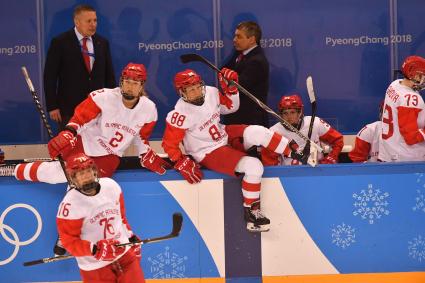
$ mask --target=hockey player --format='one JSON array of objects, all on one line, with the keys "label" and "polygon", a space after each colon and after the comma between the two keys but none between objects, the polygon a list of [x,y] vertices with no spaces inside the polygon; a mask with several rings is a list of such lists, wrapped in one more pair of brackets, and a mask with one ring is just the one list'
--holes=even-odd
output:
[{"label": "hockey player", "polygon": [[98,172],[94,161],[83,153],[79,153],[68,158],[66,165],[66,170],[72,184],[59,206],[57,216],[57,228],[63,244],[70,254],[76,257],[83,282],[120,282],[124,283],[145,282],[143,272],[140,265],[141,253],[139,244],[132,247],[117,247],[116,244],[140,241],[138,237],[133,233],[126,219],[123,195],[120,186],[113,180],[109,178],[98,178]]},{"label": "hockey player", "polygon": [[425,89],[425,59],[419,56],[408,56],[403,63],[401,69],[404,78],[393,81],[389,86],[386,92],[385,97],[382,119],[382,133],[379,145],[379,152],[378,159],[387,162],[414,161],[425,161],[425,144],[424,140],[425,134],[425,107],[423,99],[418,91]]},{"label": "hockey player", "polygon": [[[315,118],[312,130],[311,140],[317,144],[324,143],[331,147],[331,151],[325,156],[321,153],[318,153],[318,159],[320,164],[334,164],[338,162],[338,157],[344,145],[342,134],[335,130],[327,123],[320,118]],[[304,108],[301,97],[297,94],[287,96],[283,96],[280,101],[278,107],[281,117],[306,136],[308,135],[311,118],[311,116],[304,116]],[[280,165],[301,165],[300,161],[287,156],[280,155],[273,152],[266,148],[263,148],[261,152],[262,160],[263,164],[267,166]],[[300,147],[298,150],[302,151],[306,144],[304,140],[281,123],[277,123],[269,129],[273,131],[295,141]]]},{"label": "hockey player", "polygon": [[[225,126],[220,123],[220,115],[235,112],[239,106],[239,95],[237,87],[227,82],[229,80],[238,81],[237,73],[229,69],[224,68],[219,76],[220,84],[224,94],[220,93],[217,88],[205,85],[201,78],[195,71],[188,69],[177,73],[174,79],[174,86],[180,98],[177,102],[174,110],[168,113],[166,120],[166,127],[162,144],[170,159],[175,163],[174,167],[191,184],[200,182],[203,176],[199,166],[202,165],[211,170],[233,176],[237,174],[245,174],[242,181],[242,189],[244,212],[248,230],[252,232],[261,232],[269,230],[270,220],[261,213],[260,206],[260,190],[263,167],[258,158],[250,157],[230,145],[237,145],[242,136],[246,149],[251,145],[261,145],[273,151],[286,155],[295,154],[288,145],[287,139],[261,126],[251,125],[229,125]],[[182,142],[185,154],[178,148]]]},{"label": "hockey player", "polygon": [[[111,177],[119,165],[119,159],[127,148],[133,143],[137,146],[141,165],[146,168],[159,174],[164,174],[167,163],[163,160],[150,148],[148,139],[151,134],[157,120],[157,110],[155,104],[147,97],[144,88],[147,76],[145,68],[142,64],[129,63],[122,71],[119,87],[112,89],[101,89],[93,92],[81,103],[76,107],[74,115],[66,126],[64,131],[62,131],[48,143],[49,154],[53,158],[61,155],[65,161],[70,156],[78,152],[83,152],[94,160],[99,169],[100,176]],[[19,180],[26,180],[50,183],[57,183],[66,182],[66,178],[58,161],[52,162],[39,162],[19,164],[15,169],[15,177]]]},{"label": "hockey player", "polygon": [[384,101],[381,101],[379,108],[379,120],[369,124],[365,125],[356,135],[354,148],[350,152],[348,155],[351,161],[356,163],[365,162],[378,162],[379,146],[379,141],[381,137],[381,129],[382,131],[381,122],[383,106]]}]

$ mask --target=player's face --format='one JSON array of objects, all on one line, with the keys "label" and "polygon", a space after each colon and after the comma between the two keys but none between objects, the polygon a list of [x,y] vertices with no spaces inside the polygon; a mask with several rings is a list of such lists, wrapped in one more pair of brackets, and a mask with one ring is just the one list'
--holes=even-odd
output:
[{"label": "player's face", "polygon": [[255,37],[256,36],[248,36],[245,29],[236,29],[235,32],[233,40],[234,48],[238,51],[243,51],[248,49],[252,47],[256,44]]},{"label": "player's face", "polygon": [[140,94],[143,89],[144,84],[140,81],[129,79],[124,78],[122,82],[121,91],[126,94],[132,96],[136,98],[138,98]]},{"label": "player's face", "polygon": [[198,84],[192,85],[188,87],[187,87],[183,90],[183,94],[184,94],[186,100],[190,102],[193,101],[199,100],[203,95],[203,85],[199,83]]},{"label": "player's face", "polygon": [[284,109],[281,114],[283,119],[292,125],[298,125],[301,113],[299,109]]},{"label": "player's face", "polygon": [[[78,188],[83,188],[84,186],[85,185],[90,184],[96,181],[97,177],[96,171],[91,168],[85,168],[87,169],[83,169],[76,172],[73,178],[73,181]],[[95,188],[93,192],[92,189],[88,191],[85,191],[86,194],[90,194],[95,192]]]},{"label": "player's face", "polygon": [[85,37],[93,36],[95,34],[97,26],[97,21],[96,12],[92,11],[83,11],[76,15],[74,19],[74,23],[79,33],[80,33]]}]

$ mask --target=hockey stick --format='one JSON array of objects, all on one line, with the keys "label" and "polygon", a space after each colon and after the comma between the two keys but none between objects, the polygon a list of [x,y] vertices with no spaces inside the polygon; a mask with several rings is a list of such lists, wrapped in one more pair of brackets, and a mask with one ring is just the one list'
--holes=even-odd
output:
[{"label": "hockey stick", "polygon": [[[172,230],[170,234],[164,236],[152,238],[143,239],[137,242],[126,243],[115,245],[118,247],[129,246],[140,245],[149,243],[153,243],[178,237],[181,231],[183,219],[182,214],[177,212],[172,215],[173,223]],[[54,257],[44,258],[23,263],[24,266],[30,266],[40,264],[54,262],[74,258],[74,256],[70,255],[65,255],[59,256]]]},{"label": "hockey stick", "polygon": [[[314,90],[313,85],[313,81],[311,76],[308,76],[306,80],[306,85],[311,105],[312,112],[308,132],[308,138],[311,139],[314,122],[316,115],[316,99]],[[311,148],[310,143],[307,143],[304,148],[303,151],[304,154],[310,154]],[[312,160],[310,160],[309,164],[313,163],[316,164],[313,166],[317,165],[317,154],[313,154],[313,156],[310,156]],[[307,163],[307,159],[306,162],[304,163]]]},{"label": "hockey stick", "polygon": [[[29,89],[32,96],[34,102],[39,113],[44,126],[47,131],[50,138],[50,139],[54,138],[54,135],[44,110],[40,102],[40,100],[36,92],[32,82],[29,76],[29,74],[25,66],[22,66],[21,69]],[[72,187],[72,184],[66,172],[66,169],[65,164],[63,159],[59,154],[58,159],[63,170],[65,176],[70,187]]]},{"label": "hockey stick", "polygon": [[[264,110],[279,120],[283,124],[300,137],[307,143],[311,143],[318,151],[322,152],[323,150],[321,147],[313,142],[280,116],[276,113],[270,108],[238,83],[230,79],[230,83],[234,84],[238,89],[252,100]],[[217,72],[221,73],[220,69],[203,57],[197,54],[192,53],[190,54],[184,54],[180,56],[182,63],[196,62],[200,62],[204,63]]]}]

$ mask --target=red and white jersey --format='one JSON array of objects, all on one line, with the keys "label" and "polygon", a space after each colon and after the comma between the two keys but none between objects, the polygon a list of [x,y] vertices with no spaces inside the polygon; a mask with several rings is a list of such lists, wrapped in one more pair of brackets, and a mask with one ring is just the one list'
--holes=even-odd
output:
[{"label": "red and white jersey", "polygon": [[[331,156],[337,159],[340,152],[343,146],[343,139],[342,135],[319,117],[316,116],[313,126],[311,140],[322,147],[324,143],[332,146]],[[278,156],[278,163],[275,154],[265,152],[262,155],[262,160],[265,165],[300,165],[300,162],[289,157],[285,157],[282,155]],[[285,137],[289,140],[294,140],[299,146],[299,150],[302,150],[305,146],[306,142],[297,134],[287,129],[279,122],[269,129]],[[311,119],[311,116],[304,116],[302,125],[299,130],[303,135],[308,136],[308,132]],[[323,159],[323,153],[318,152],[318,160]],[[276,161],[269,160],[270,158]]]},{"label": "red and white jersey", "polygon": [[125,150],[133,143],[137,146],[139,155],[145,153],[148,149],[148,139],[152,131],[157,120],[157,110],[155,104],[148,98],[144,96],[140,97],[138,104],[132,109],[125,107],[122,101],[122,96],[119,88],[109,89],[104,88],[90,93],[89,97],[77,106],[69,124],[77,129],[78,134],[81,136],[85,153],[90,156],[101,156],[111,154],[122,156]]},{"label": "red and white jersey", "polygon": [[349,154],[350,159],[354,162],[363,162],[367,161],[371,162],[375,162],[378,160],[379,148],[379,141],[381,137],[381,121],[376,121],[366,125],[357,133],[353,150]]},{"label": "red and white jersey", "polygon": [[178,146],[182,140],[186,154],[190,155],[198,162],[204,159],[205,155],[218,148],[228,143],[228,136],[225,130],[225,126],[220,123],[220,115],[235,112],[239,106],[239,94],[229,96],[225,96],[219,93],[218,89],[210,86],[206,86],[205,100],[202,106],[195,105],[185,102],[181,97],[177,102],[174,110],[168,113],[166,120],[166,127],[163,139],[163,146],[172,161],[178,160],[182,154]]},{"label": "red and white jersey", "polygon": [[383,110],[382,121],[382,132],[379,150],[379,154],[378,158],[383,161],[389,162],[394,161],[421,161],[425,160],[424,125],[425,127],[425,107],[424,102],[420,94],[409,87],[401,84],[401,80],[396,80],[390,84],[386,92]]},{"label": "red and white jersey", "polygon": [[57,224],[59,235],[64,246],[71,254],[75,256],[80,269],[85,270],[94,270],[105,266],[111,263],[110,261],[102,261],[96,260],[92,254],[92,246],[102,239],[115,239],[122,243],[127,243],[131,233],[125,215],[124,203],[121,188],[115,181],[109,178],[99,178],[100,188],[99,194],[93,196],[87,196],[74,189],[69,190],[60,204],[57,215]]}]

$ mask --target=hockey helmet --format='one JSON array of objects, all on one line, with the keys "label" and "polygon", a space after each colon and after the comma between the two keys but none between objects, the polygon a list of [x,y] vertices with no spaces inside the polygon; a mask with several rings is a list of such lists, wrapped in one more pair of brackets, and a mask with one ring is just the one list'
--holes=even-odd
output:
[{"label": "hockey helmet", "polygon": [[[186,70],[179,72],[175,75],[174,82],[174,86],[177,92],[182,98],[186,102],[196,105],[201,105],[204,103],[205,93],[205,86],[203,81],[201,77],[194,71],[190,69],[186,69]],[[199,85],[201,89],[201,93],[197,96],[193,98],[189,98],[186,92],[186,88],[196,85]]]},{"label": "hockey helmet", "polygon": [[93,159],[89,157],[83,153],[77,153],[67,159],[66,164],[66,172],[69,178],[72,185],[79,191],[84,194],[89,195],[93,195],[95,194],[93,190],[96,189],[96,194],[100,187],[98,181],[98,172],[97,167]]}]

